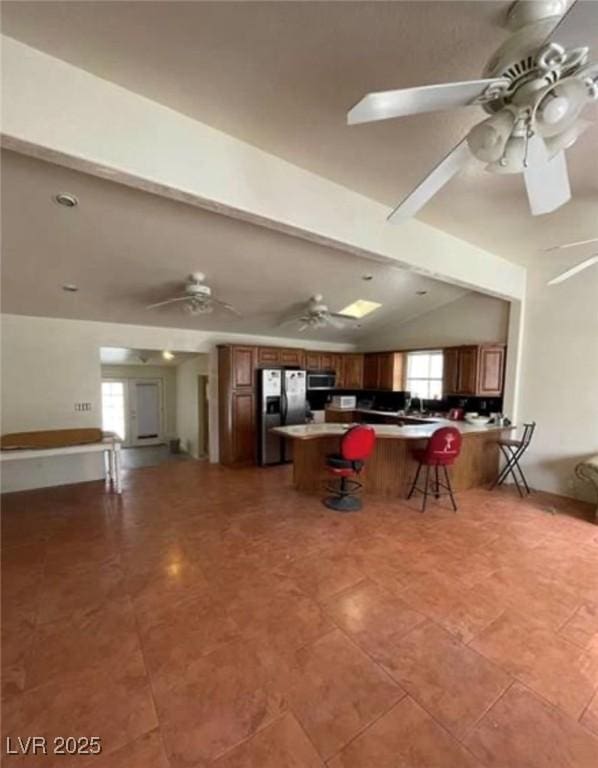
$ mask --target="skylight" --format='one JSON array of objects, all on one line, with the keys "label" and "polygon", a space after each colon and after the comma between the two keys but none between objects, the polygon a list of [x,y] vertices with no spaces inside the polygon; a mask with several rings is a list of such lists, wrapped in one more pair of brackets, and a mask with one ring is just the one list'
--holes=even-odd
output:
[{"label": "skylight", "polygon": [[359,299],[340,310],[340,314],[349,316],[355,318],[360,319],[371,313],[382,306],[382,304],[376,302],[360,299]]}]

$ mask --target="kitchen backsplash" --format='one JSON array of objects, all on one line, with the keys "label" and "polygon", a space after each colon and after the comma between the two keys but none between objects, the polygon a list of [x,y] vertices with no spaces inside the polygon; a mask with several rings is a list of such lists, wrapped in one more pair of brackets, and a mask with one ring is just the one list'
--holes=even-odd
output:
[{"label": "kitchen backsplash", "polygon": [[[333,392],[319,391],[308,392],[307,397],[312,410],[322,410],[331,400],[333,395],[355,395],[359,404],[366,407],[384,410],[401,410],[405,407],[409,393],[405,392],[389,392],[360,390],[340,389]],[[466,411],[475,411],[485,415],[495,412],[502,412],[503,398],[448,396],[440,400],[423,400],[423,406],[426,411],[445,412],[454,407],[462,407]],[[419,409],[419,403],[416,398],[414,405]]]}]

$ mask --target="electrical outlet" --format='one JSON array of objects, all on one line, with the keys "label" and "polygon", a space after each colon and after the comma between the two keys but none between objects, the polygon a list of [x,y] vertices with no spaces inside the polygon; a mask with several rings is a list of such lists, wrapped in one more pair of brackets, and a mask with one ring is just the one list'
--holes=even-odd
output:
[{"label": "electrical outlet", "polygon": [[75,404],[75,411],[79,412],[86,411],[90,411],[92,410],[92,406],[91,402],[78,402],[76,403]]}]

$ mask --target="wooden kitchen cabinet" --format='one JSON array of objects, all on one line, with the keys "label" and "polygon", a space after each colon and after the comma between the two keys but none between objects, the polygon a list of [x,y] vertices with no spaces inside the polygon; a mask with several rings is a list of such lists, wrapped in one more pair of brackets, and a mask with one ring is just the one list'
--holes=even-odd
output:
[{"label": "wooden kitchen cabinet", "polygon": [[459,360],[459,351],[457,347],[449,348],[443,350],[443,395],[456,394],[458,390]]},{"label": "wooden kitchen cabinet", "polygon": [[449,348],[444,350],[443,390],[445,395],[455,395],[497,397],[502,395],[506,354],[506,347],[502,344],[486,344],[482,345],[471,345]]},{"label": "wooden kitchen cabinet", "polygon": [[232,372],[232,386],[234,389],[243,388],[251,388],[255,386],[254,376],[255,368],[255,356],[256,348],[248,346],[236,346],[229,347],[232,358],[231,362]]},{"label": "wooden kitchen cabinet", "polygon": [[234,463],[255,463],[256,441],[255,421],[256,413],[255,394],[251,390],[232,393],[232,420],[234,425],[233,440]]},{"label": "wooden kitchen cabinet", "polygon": [[459,350],[459,359],[457,385],[458,394],[467,395],[476,395],[477,391],[478,357],[478,349],[475,345],[470,347],[461,347]]},{"label": "wooden kitchen cabinet", "polygon": [[315,371],[320,370],[320,353],[309,351],[305,351],[305,366],[308,371]]},{"label": "wooden kitchen cabinet", "polygon": [[270,365],[280,365],[281,363],[282,349],[274,347],[257,347],[257,362],[258,366],[263,367]]},{"label": "wooden kitchen cabinet", "polygon": [[363,389],[364,364],[364,354],[343,354],[343,388],[348,389]]},{"label": "wooden kitchen cabinet", "polygon": [[320,370],[329,371],[334,369],[333,362],[333,353],[321,352],[319,358]]},{"label": "wooden kitchen cabinet", "polygon": [[301,368],[305,368],[305,353],[303,349],[287,348],[282,348],[280,351],[280,364],[284,366],[296,366]]},{"label": "wooden kitchen cabinet", "polygon": [[403,371],[404,357],[402,353],[388,352],[382,353],[371,353],[364,355],[363,370],[363,389],[377,390],[400,391],[403,389]]},{"label": "wooden kitchen cabinet", "polygon": [[502,394],[506,359],[506,349],[504,345],[483,345],[479,351],[478,378],[478,394],[482,396],[498,396]]},{"label": "wooden kitchen cabinet", "polygon": [[364,354],[363,375],[363,387],[367,390],[373,390],[378,389],[379,379],[379,370],[380,354],[375,353]]}]

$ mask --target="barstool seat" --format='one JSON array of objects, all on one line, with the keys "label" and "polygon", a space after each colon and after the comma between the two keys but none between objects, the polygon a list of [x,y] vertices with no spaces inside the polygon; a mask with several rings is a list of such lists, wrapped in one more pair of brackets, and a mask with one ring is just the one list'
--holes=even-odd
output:
[{"label": "barstool seat", "polygon": [[332,495],[325,498],[323,502],[326,506],[337,511],[349,512],[361,509],[362,504],[361,499],[356,495],[363,485],[355,477],[359,475],[365,465],[365,461],[372,451],[375,443],[375,432],[370,426],[358,425],[350,429],[342,436],[340,453],[329,454],[326,458],[326,467],[333,476],[340,479],[336,484],[327,486]]},{"label": "barstool seat", "polygon": [[[423,494],[422,513],[426,508],[430,482],[430,468],[434,469],[433,491],[435,498],[439,499],[441,487],[447,491],[454,511],[458,511],[451,485],[448,467],[454,463],[460,452],[462,439],[461,433],[454,427],[442,427],[434,432],[423,449],[415,449],[412,455],[418,463],[418,467],[408,495],[408,500],[417,491]],[[419,488],[417,484],[422,467],[426,468],[424,488]],[[439,476],[439,467],[443,467],[445,482],[441,482]]]}]

